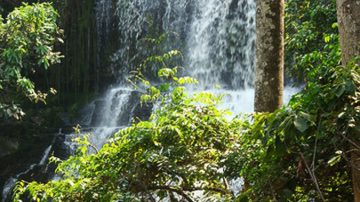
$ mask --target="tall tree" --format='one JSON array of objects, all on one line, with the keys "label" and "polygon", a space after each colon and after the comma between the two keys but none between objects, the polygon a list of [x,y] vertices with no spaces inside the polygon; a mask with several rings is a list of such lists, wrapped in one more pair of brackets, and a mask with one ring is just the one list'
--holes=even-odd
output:
[{"label": "tall tree", "polygon": [[[342,52],[342,61],[343,65],[347,65],[354,58],[360,56],[360,0],[337,0],[337,12],[338,20],[340,35],[340,44]],[[360,201],[360,151],[354,147],[352,147],[351,159],[353,188],[354,194],[354,198],[356,202]],[[359,139],[360,136],[359,132],[354,134],[354,138]],[[359,66],[360,62],[357,62]]]},{"label": "tall tree", "polygon": [[284,0],[262,0],[257,2],[256,26],[257,42],[256,48],[257,54],[255,92],[255,111],[260,112],[271,112],[282,106],[284,78],[284,43]]}]

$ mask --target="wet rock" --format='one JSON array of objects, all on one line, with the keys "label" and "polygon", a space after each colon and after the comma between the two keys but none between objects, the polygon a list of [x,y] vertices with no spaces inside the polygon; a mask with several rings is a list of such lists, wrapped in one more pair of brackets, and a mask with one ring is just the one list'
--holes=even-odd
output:
[{"label": "wet rock", "polygon": [[13,153],[17,151],[19,147],[19,141],[15,139],[6,138],[4,137],[0,137],[0,158]]}]

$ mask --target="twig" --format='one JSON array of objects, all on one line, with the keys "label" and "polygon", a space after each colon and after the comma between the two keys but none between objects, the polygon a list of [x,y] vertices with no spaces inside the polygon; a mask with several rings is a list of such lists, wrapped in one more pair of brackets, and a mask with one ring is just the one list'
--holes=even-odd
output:
[{"label": "twig", "polygon": [[300,152],[300,155],[310,175],[315,185],[321,199],[321,200],[325,202],[324,196],[323,195],[321,191],[316,177],[314,173],[310,168],[306,161],[302,152]]},{"label": "twig", "polygon": [[350,139],[343,134],[341,132],[341,134],[345,140],[349,142],[352,146],[356,147],[359,151],[360,150],[360,146]]},{"label": "twig", "polygon": [[185,187],[181,189],[176,189],[169,186],[151,186],[153,187],[148,187],[147,190],[165,190],[174,192],[184,197],[187,201],[192,202],[194,201],[185,193],[186,191],[190,192],[199,191],[211,191],[220,193],[224,194],[228,194],[228,192],[219,188],[203,187],[205,188],[199,187],[195,187],[189,188],[191,187]]},{"label": "twig", "polygon": [[148,190],[165,190],[177,193],[178,194],[185,198],[188,202],[193,202],[193,201],[188,195],[184,193],[184,190],[180,190],[172,188],[168,186],[156,186],[152,187],[149,187]]},{"label": "twig", "polygon": [[[318,137],[316,134],[315,139],[316,137],[315,142],[315,143],[313,155],[312,165],[311,165],[313,173],[314,171],[315,173],[315,166],[316,154],[318,141]],[[321,124],[322,118],[322,116],[320,116],[320,119],[318,123],[317,131],[318,131],[319,133]]]},{"label": "twig", "polygon": [[223,180],[225,189],[230,191],[231,195],[234,197],[235,197],[235,193],[231,190],[228,182],[226,178],[224,176]]},{"label": "twig", "polygon": [[355,169],[360,171],[360,167],[353,164],[351,160],[346,156],[346,154],[351,153],[355,151],[359,151],[356,149],[350,149],[352,150],[345,151],[345,152],[341,154],[341,157],[349,164],[350,164],[351,167]]},{"label": "twig", "polygon": [[90,147],[95,150],[96,154],[99,152],[98,148],[94,145],[93,144],[89,144]]}]

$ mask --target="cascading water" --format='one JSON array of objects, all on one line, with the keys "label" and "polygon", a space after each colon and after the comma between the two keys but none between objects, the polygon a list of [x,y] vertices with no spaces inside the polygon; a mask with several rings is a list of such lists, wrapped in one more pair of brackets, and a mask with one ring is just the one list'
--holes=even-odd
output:
[{"label": "cascading water", "polygon": [[6,202],[9,197],[10,199],[10,195],[13,188],[18,180],[19,179],[24,176],[28,175],[28,174],[33,172],[37,169],[38,169],[42,170],[45,165],[45,169],[45,170],[41,172],[46,172],[47,167],[46,164],[53,147],[55,143],[56,137],[55,135],[50,145],[46,148],[42,155],[41,159],[37,162],[32,164],[25,170],[8,179],[7,180],[4,185],[1,195],[1,202]]},{"label": "cascading water", "polygon": [[[191,93],[202,91],[209,91],[215,94],[219,94],[224,95],[223,103],[218,107],[232,111],[234,115],[246,112],[253,112],[254,108],[253,104],[255,91],[253,90],[254,83],[256,56],[255,50],[256,30],[255,20],[256,16],[256,5],[255,0],[199,0],[194,3],[195,7],[195,12],[192,18],[189,33],[187,37],[186,64],[191,71],[188,72],[191,76],[199,80],[199,86],[191,89]],[[284,102],[288,102],[291,96],[298,90],[288,87],[285,90]]]},{"label": "cascading water", "polygon": [[195,2],[195,13],[192,18],[192,22],[190,27],[187,44],[187,64],[191,70],[190,74],[200,81],[200,88],[204,90],[214,88],[214,85],[219,85],[224,88],[233,89],[243,89],[253,86],[255,55],[255,2],[252,0],[225,0],[221,1],[215,0],[200,0]]},{"label": "cascading water", "polygon": [[95,100],[101,103],[100,109],[98,109],[100,113],[92,114],[99,117],[93,119],[95,127],[91,132],[90,140],[97,148],[101,148],[101,147],[111,135],[122,127],[127,126],[131,121],[131,113],[136,105],[132,105],[129,103],[132,95],[133,90],[126,88],[122,87],[110,88],[105,95],[103,100]]},{"label": "cascading water", "polygon": [[[104,6],[104,1],[99,0],[99,10],[106,13],[98,13],[98,20],[107,20],[111,18],[103,18],[110,12],[101,8],[108,8],[114,5],[113,11],[115,18],[114,22],[118,28],[118,33],[120,40],[119,48],[111,57],[114,66],[120,66],[120,81],[124,79],[131,66],[132,62],[144,51],[138,42],[145,38],[164,33],[176,33],[178,37],[167,41],[163,47],[179,49],[184,55],[184,66],[188,69],[187,73],[200,81],[200,85],[189,89],[190,93],[205,90],[211,91],[217,94],[226,94],[222,108],[228,108],[236,114],[240,112],[252,112],[254,92],[252,88],[254,81],[255,49],[255,0],[200,0],[196,1],[190,0],[137,0],[133,1],[119,0],[115,3],[107,2],[108,6]],[[98,25],[106,25],[110,22],[99,21]],[[125,82],[120,82],[121,87]]]},{"label": "cascading water", "polygon": [[[112,135],[120,129],[127,126],[131,123],[134,116],[139,117],[149,115],[143,114],[139,114],[139,111],[147,109],[141,107],[140,100],[140,93],[130,88],[118,84],[117,87],[111,87],[100,97],[92,102],[83,109],[80,124],[82,127],[82,134],[89,134],[89,141],[98,149],[100,149]],[[67,135],[65,143],[72,153],[75,152],[77,145],[72,140],[80,134],[73,133]]]},{"label": "cascading water", "polygon": [[[202,90],[209,90],[213,92],[226,94],[223,105],[236,113],[242,111],[252,111],[252,107],[240,103],[252,103],[252,91],[238,91],[251,87],[253,82],[255,30],[255,2],[242,0],[200,0],[196,1],[188,0],[136,0],[132,1],[124,0],[110,1],[98,0],[96,6],[96,14],[99,46],[101,50],[106,49],[106,39],[113,31],[118,37],[117,50],[108,56],[114,69],[118,70],[118,79],[117,84],[112,86],[100,97],[87,106],[83,118],[82,125],[88,126],[87,132],[91,133],[90,140],[92,144],[100,148],[115,131],[130,124],[136,110],[139,106],[138,93],[129,87],[126,82],[126,78],[137,59],[141,61],[141,55],[150,55],[152,50],[145,50],[141,43],[142,39],[159,36],[164,33],[173,33],[177,37],[166,40],[161,48],[169,50],[174,49],[180,49],[184,56],[184,66],[190,70],[186,72],[200,81],[200,85],[189,90],[191,93]],[[74,144],[69,140],[77,134],[68,135],[67,144],[74,149]],[[215,84],[220,85],[219,89],[215,89]]]},{"label": "cascading water", "polygon": [[187,64],[192,71],[188,72],[199,81],[199,86],[191,90],[192,92],[203,91],[210,91],[216,94],[224,94],[223,104],[219,107],[232,111],[235,115],[241,112],[253,112],[253,105],[254,91],[252,88],[254,81],[255,49],[255,9],[256,5],[254,0],[226,0],[222,1],[214,0],[200,0],[195,3],[196,7],[196,11],[192,18],[189,34],[187,38]]},{"label": "cascading water", "polygon": [[[199,80],[199,85],[188,89],[190,94],[200,91],[208,91],[225,95],[221,108],[226,108],[237,114],[241,112],[253,112],[254,89],[253,91],[254,80],[255,52],[255,0],[118,0],[114,1],[106,0],[96,0],[96,18],[98,42],[98,65],[103,64],[100,59],[109,60],[112,68],[118,79],[117,84],[109,87],[104,94],[84,108],[81,119],[80,124],[88,129],[84,130],[91,133],[90,140],[96,147],[100,148],[114,132],[120,128],[128,126],[134,117],[148,117],[150,111],[141,108],[139,101],[139,92],[129,87],[126,80],[132,67],[138,63],[144,55],[148,55],[152,50],[147,50],[140,43],[146,38],[159,36],[164,33],[173,33],[174,37],[168,38],[162,46],[163,50],[179,49],[183,54],[187,74]],[[70,140],[78,134],[67,134],[65,143],[72,151],[77,147]],[[9,186],[5,187],[2,194],[6,196],[10,191],[18,176],[8,180]],[[285,88],[285,103],[297,89]],[[45,163],[51,149],[46,150],[40,164]],[[112,54],[105,55],[108,46],[115,50]],[[109,41],[110,36],[116,36],[116,41]]]},{"label": "cascading water", "polygon": [[[146,38],[156,37],[164,33],[174,33],[177,37],[166,40],[161,48],[168,49],[180,49],[184,56],[184,65],[187,69],[185,73],[199,80],[199,85],[188,89],[190,94],[202,91],[207,91],[224,95],[223,104],[219,107],[228,109],[236,114],[243,112],[253,112],[254,89],[255,41],[256,36],[255,25],[255,0],[132,0],[119,0],[115,1],[97,0],[96,9],[99,42],[104,43],[110,32],[114,32],[119,37],[116,51],[108,56],[114,69],[117,69],[118,80],[116,85],[110,87],[104,95],[87,106],[91,108],[85,117],[91,129],[91,143],[100,148],[112,134],[121,127],[126,127],[131,123],[131,119],[140,115],[134,113],[139,106],[139,93],[129,87],[126,80],[132,67],[141,56],[148,55],[152,50],[147,50],[142,46],[141,41]],[[285,103],[296,90],[290,88],[286,88],[285,97]],[[104,49],[103,44],[98,45]]]}]

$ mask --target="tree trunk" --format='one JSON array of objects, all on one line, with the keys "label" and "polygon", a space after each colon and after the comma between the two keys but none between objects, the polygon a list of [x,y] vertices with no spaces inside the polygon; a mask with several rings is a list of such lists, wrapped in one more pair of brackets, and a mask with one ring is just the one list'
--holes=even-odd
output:
[{"label": "tree trunk", "polygon": [[349,61],[355,57],[360,55],[360,0],[337,0],[337,12],[338,20],[340,35],[340,43],[342,51],[342,61],[343,65],[347,65]]},{"label": "tree trunk", "polygon": [[257,3],[256,26],[257,42],[256,48],[257,54],[256,72],[255,91],[255,111],[260,112],[271,112],[281,107],[283,98],[284,72],[284,0],[258,0]]},{"label": "tree trunk", "polygon": [[[358,149],[351,147],[352,150],[351,155],[352,176],[353,189],[354,197],[354,201],[356,202],[360,202],[360,164],[359,158],[360,160],[360,155]],[[359,135],[358,133],[357,136]]]},{"label": "tree trunk", "polygon": [[[339,27],[340,37],[340,43],[342,51],[342,61],[343,65],[347,65],[354,57],[360,56],[360,0],[337,0],[337,14]],[[352,146],[351,160],[352,172],[352,178],[354,197],[354,202],[360,202],[360,151]],[[359,139],[359,132],[352,135],[357,139]]]}]

